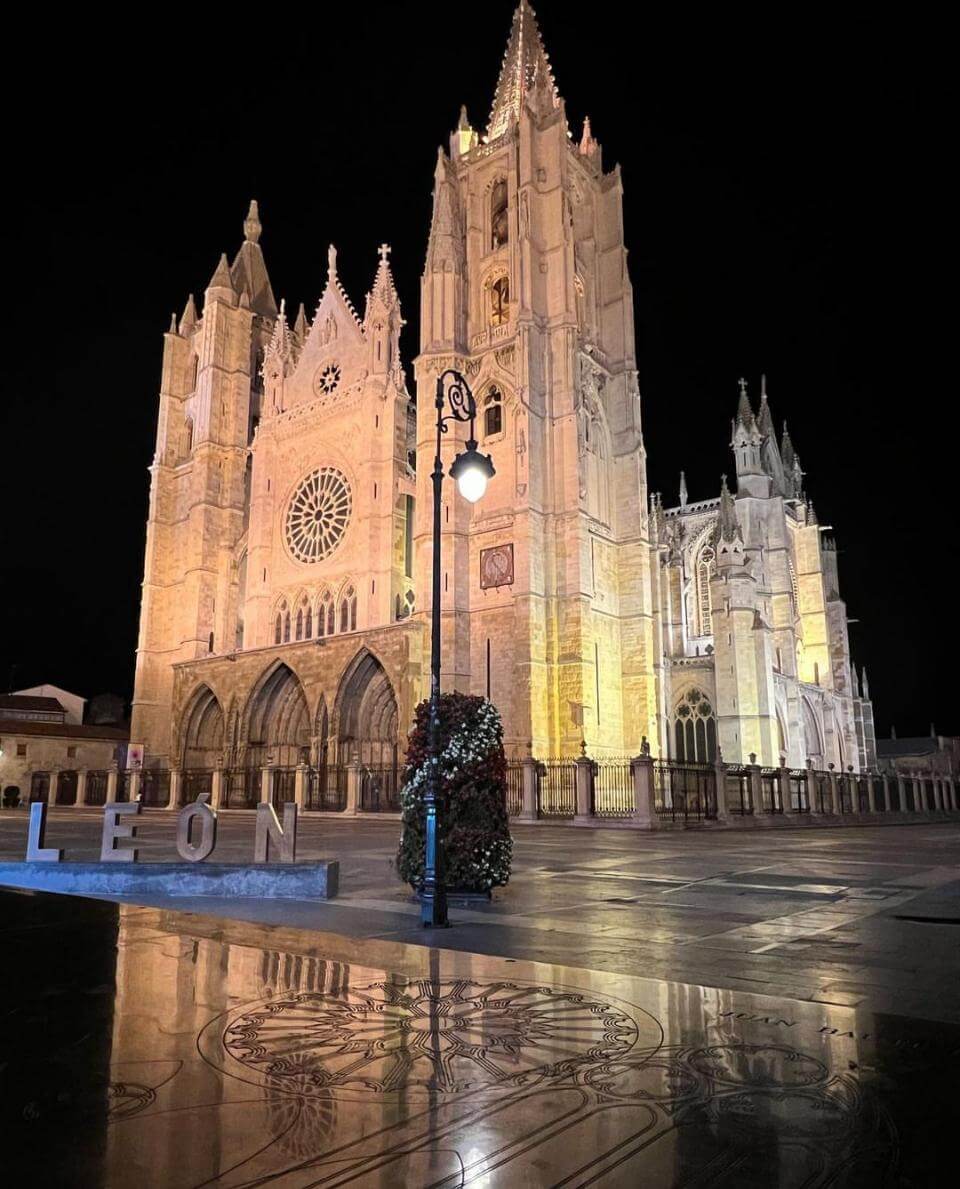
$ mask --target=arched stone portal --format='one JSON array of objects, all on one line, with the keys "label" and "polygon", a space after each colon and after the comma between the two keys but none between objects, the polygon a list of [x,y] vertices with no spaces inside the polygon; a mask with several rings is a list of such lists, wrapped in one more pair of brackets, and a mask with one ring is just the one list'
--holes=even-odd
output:
[{"label": "arched stone portal", "polygon": [[311,733],[306,699],[300,682],[295,673],[286,664],[278,663],[265,674],[251,695],[246,716],[245,740],[243,746],[242,767],[258,768],[269,763],[282,767],[293,767],[309,760]]},{"label": "arched stone portal", "polygon": [[371,652],[364,650],[352,662],[341,681],[336,703],[337,745],[338,759],[340,763],[357,762],[365,766],[396,765],[397,759],[398,705],[392,686],[382,665]]},{"label": "arched stone portal", "polygon": [[222,708],[213,691],[204,683],[195,693],[183,720],[182,747],[182,767],[187,770],[198,769],[212,769],[220,765],[224,744],[224,722]]}]

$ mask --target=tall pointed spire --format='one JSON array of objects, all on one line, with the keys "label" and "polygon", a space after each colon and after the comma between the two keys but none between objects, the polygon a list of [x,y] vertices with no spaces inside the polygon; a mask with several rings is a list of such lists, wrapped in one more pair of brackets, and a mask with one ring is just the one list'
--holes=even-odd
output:
[{"label": "tall pointed spire", "polygon": [[244,240],[231,267],[231,275],[235,289],[241,296],[245,295],[247,304],[255,313],[271,318],[276,316],[277,307],[259,240],[262,231],[257,200],[251,200],[244,224]]},{"label": "tall pointed spire", "polygon": [[292,346],[291,337],[285,314],[285,300],[282,299],[270,342],[265,352],[265,368],[267,357],[276,356],[286,364],[292,356]]},{"label": "tall pointed spire", "polygon": [[742,377],[738,380],[739,386],[739,396],[736,421],[740,425],[747,429],[753,428],[755,420],[748,396],[747,391],[747,381]]},{"label": "tall pointed spire", "polygon": [[192,292],[189,296],[180,320],[179,329],[180,335],[185,337],[190,334],[196,325],[197,319],[197,312]]},{"label": "tall pointed spire", "polygon": [[308,328],[304,304],[301,301],[293,327],[293,332],[301,346],[305,342],[308,331]]},{"label": "tall pointed spire", "polygon": [[370,295],[376,297],[387,306],[391,306],[397,297],[397,292],[389,262],[389,255],[392,249],[389,244],[383,243],[378,247],[379,263]]},{"label": "tall pointed spire", "polygon": [[757,421],[760,432],[773,440],[775,432],[774,425],[767,398],[766,392],[762,391],[761,400]]},{"label": "tall pointed spire", "polygon": [[487,141],[496,139],[518,120],[526,96],[541,88],[547,92],[553,107],[559,106],[560,99],[547,55],[544,49],[534,13],[527,0],[522,0],[515,12],[506,50],[494,98],[487,130]]},{"label": "tall pointed spire", "polygon": [[599,147],[598,143],[593,136],[591,126],[591,122],[589,116],[585,116],[583,126],[582,136],[578,147],[579,153],[583,156],[593,156],[597,151]]},{"label": "tall pointed spire", "polygon": [[682,508],[686,507],[688,500],[688,493],[685,475],[685,471],[680,471],[679,499],[680,507]]},{"label": "tall pointed spire", "polygon": [[783,431],[781,443],[781,455],[785,469],[789,472],[793,470],[796,457],[793,445],[788,430],[786,421],[783,422]]},{"label": "tall pointed spire", "polygon": [[717,539],[722,542],[732,542],[742,539],[734,498],[727,485],[727,478],[724,474],[721,479],[721,492],[720,509],[717,530]]},{"label": "tall pointed spire", "polygon": [[222,253],[214,273],[207,287],[207,292],[217,289],[224,291],[232,297],[236,297],[236,291],[231,277],[230,268],[226,253]]},{"label": "tall pointed spire", "polygon": [[262,226],[259,219],[258,202],[254,199],[252,199],[249,206],[248,213],[243,225],[245,241],[257,244],[262,230]]}]

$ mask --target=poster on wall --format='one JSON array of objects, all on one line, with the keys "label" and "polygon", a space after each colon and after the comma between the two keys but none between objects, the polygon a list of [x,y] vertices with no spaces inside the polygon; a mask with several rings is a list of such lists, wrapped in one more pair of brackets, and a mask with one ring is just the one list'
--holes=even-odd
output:
[{"label": "poster on wall", "polygon": [[128,769],[141,769],[143,765],[144,753],[144,745],[139,743],[129,743],[127,747],[126,765]]}]

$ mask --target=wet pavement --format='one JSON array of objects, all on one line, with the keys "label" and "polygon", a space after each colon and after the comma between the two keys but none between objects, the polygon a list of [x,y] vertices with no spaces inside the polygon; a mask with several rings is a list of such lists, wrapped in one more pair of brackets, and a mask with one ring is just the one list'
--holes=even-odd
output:
[{"label": "wet pavement", "polygon": [[0,1079],[5,1184],[72,1187],[409,1186],[908,1186],[953,1184],[954,1074],[960,1050],[960,1027],[857,1006],[811,1002],[554,963],[533,962],[186,913],[39,894],[0,892],[5,981]]},{"label": "wet pavement", "polygon": [[[653,835],[622,829],[588,829],[544,824],[516,829],[512,879],[488,904],[451,908],[455,927],[443,935],[445,949],[668,980],[960,1024],[960,825],[946,823],[768,831],[692,831]],[[425,944],[409,889],[398,880],[392,865],[399,829],[397,821],[345,821],[305,817],[300,823],[298,857],[340,860],[340,896],[331,902],[178,901],[180,907],[242,920],[289,925],[361,938]],[[51,811],[47,844],[65,847],[67,861],[98,858],[101,813],[66,809]],[[244,863],[252,857],[253,815],[222,813],[216,858]],[[174,815],[150,811],[141,828],[144,861],[173,859]],[[0,859],[22,859],[26,834],[26,814],[0,814]]]}]

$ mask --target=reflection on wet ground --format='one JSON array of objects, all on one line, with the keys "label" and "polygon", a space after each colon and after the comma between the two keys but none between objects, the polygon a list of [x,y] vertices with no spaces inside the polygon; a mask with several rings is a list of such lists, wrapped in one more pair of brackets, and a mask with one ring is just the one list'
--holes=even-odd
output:
[{"label": "reflection on wet ground", "polygon": [[3,892],[0,903],[7,980],[0,1087],[5,1166],[18,1174],[6,1184],[93,1186],[445,1186],[874,1186],[942,1184],[937,1160],[946,1147],[960,1028],[855,1009],[574,969],[83,900]]}]

